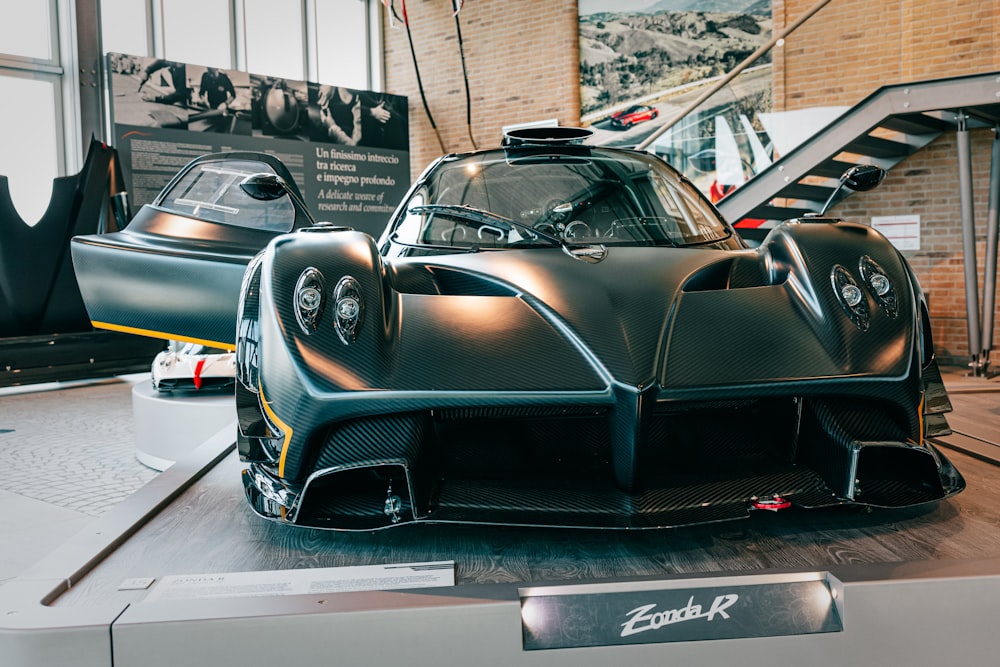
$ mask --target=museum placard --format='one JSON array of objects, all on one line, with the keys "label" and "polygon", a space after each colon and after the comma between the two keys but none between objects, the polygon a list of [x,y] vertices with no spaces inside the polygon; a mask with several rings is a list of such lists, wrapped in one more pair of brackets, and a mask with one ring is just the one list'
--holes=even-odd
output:
[{"label": "museum placard", "polygon": [[550,587],[521,591],[523,648],[529,650],[713,640],[836,632],[843,631],[841,583],[827,573],[807,573],[791,576],[736,577],[700,580]]}]

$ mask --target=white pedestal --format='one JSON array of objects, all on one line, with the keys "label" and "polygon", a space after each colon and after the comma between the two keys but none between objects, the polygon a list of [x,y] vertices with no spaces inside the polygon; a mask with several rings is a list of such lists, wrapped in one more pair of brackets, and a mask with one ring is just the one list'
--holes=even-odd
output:
[{"label": "white pedestal", "polygon": [[236,418],[235,397],[231,392],[206,394],[188,393],[166,393],[156,391],[149,382],[140,382],[132,388],[132,397],[136,451],[136,458],[145,465],[162,471],[204,442]]}]

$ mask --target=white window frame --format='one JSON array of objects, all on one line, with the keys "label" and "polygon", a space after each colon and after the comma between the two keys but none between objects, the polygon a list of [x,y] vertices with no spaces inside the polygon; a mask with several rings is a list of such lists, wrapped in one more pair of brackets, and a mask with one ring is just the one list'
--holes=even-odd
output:
[{"label": "white window frame", "polygon": [[[51,57],[47,59],[25,57],[12,54],[0,53],[0,75],[29,78],[52,82],[56,110],[53,131],[55,139],[57,172],[54,176],[59,176],[79,170],[82,166],[82,159],[75,147],[79,142],[72,142],[67,139],[80,137],[79,115],[78,77],[76,73],[75,11],[72,0],[34,0],[47,2],[49,6]],[[0,127],[0,132],[9,130]]]},{"label": "white window frame", "polygon": [[[108,135],[108,128],[82,128],[80,86],[101,79],[100,72],[80,73],[79,40],[77,34],[76,0],[32,0],[32,2],[48,2],[50,6],[52,57],[48,59],[29,58],[0,53],[0,74],[40,78],[54,82],[56,121],[53,131],[56,139],[58,176],[79,171],[83,163],[84,132]],[[381,92],[384,83],[381,24],[383,8],[381,0],[358,0],[366,3],[366,17],[368,89]],[[320,65],[318,61],[317,42],[322,27],[316,25],[316,4],[332,0],[301,0],[304,20],[303,58],[307,80],[318,82]],[[246,57],[245,38],[238,29],[244,6],[243,0],[230,0],[232,20],[228,29],[234,69],[245,69]],[[152,53],[134,54],[163,57],[164,33],[162,6],[163,0],[142,0],[148,2],[149,42]],[[86,37],[101,43],[100,35]],[[0,133],[8,129],[0,128]]]}]

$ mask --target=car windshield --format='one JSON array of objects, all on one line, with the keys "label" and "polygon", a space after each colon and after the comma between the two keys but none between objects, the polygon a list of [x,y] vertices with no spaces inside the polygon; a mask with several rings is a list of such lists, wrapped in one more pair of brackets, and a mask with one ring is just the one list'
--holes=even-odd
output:
[{"label": "car windshield", "polygon": [[447,158],[432,169],[410,195],[389,235],[393,242],[406,246],[435,247],[440,251],[499,249],[530,246],[551,246],[560,242],[574,244],[687,246],[709,244],[729,239],[733,234],[706,199],[691,184],[653,155],[577,146],[577,150],[498,150]]}]

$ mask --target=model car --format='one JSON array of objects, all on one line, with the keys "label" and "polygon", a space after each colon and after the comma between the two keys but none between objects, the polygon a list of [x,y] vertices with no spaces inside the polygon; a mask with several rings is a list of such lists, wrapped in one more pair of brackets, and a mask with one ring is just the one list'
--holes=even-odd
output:
[{"label": "model car", "polygon": [[170,346],[156,355],[151,365],[151,379],[153,388],[160,392],[169,393],[174,392],[231,391],[235,383],[235,354],[230,351],[214,350],[199,344],[191,343],[172,342]]},{"label": "model car", "polygon": [[615,113],[611,117],[611,124],[616,127],[624,128],[628,128],[638,123],[654,119],[658,117],[658,109],[648,105],[633,105]]},{"label": "model car", "polygon": [[[586,130],[538,127],[511,132],[499,148],[440,157],[415,181],[378,239],[347,227],[320,224],[275,237],[248,263],[240,287],[202,279],[189,287],[187,301],[203,290],[239,305],[229,325],[236,351],[238,444],[247,499],[256,513],[279,522],[330,529],[369,531],[418,521],[643,529],[743,518],[755,510],[848,505],[901,507],[939,501],[964,489],[962,476],[928,438],[946,432],[950,406],[934,358],[926,303],[905,258],[871,227],[819,216],[783,223],[752,249],[688,180],[653,154],[586,145]],[[288,202],[286,227],[307,214],[291,182],[271,169],[231,185],[266,204]],[[145,295],[117,314],[176,335],[199,323],[182,308],[164,309]],[[94,270],[89,253],[134,270],[143,263],[114,257],[138,253],[83,237],[73,243],[80,273]],[[858,191],[876,185],[883,172],[876,167],[856,167],[841,183]],[[208,224],[200,210],[171,211],[173,230]],[[197,260],[181,255],[200,246],[176,237],[170,241],[179,267]],[[95,310],[114,297],[85,294]]]}]

